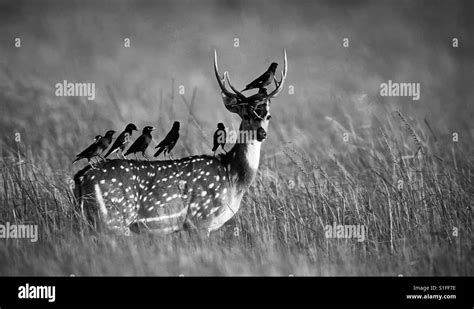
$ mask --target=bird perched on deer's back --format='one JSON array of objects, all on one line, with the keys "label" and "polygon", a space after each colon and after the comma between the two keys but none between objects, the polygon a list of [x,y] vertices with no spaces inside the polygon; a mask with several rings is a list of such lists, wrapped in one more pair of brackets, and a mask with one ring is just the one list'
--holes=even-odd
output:
[{"label": "bird perched on deer's back", "polygon": [[214,153],[214,157],[215,155],[215,153],[220,145],[225,152],[227,151],[224,149],[224,147],[226,143],[226,134],[225,127],[223,123],[218,123],[217,126],[218,129],[215,132],[213,138],[213,146],[212,150]]},{"label": "bird perched on deer's back", "polygon": [[259,89],[267,86],[271,84],[274,79],[275,74],[278,64],[274,62],[269,66],[268,70],[259,77],[247,85],[241,92],[252,89],[257,88]]},{"label": "bird perched on deer's back", "polygon": [[175,121],[170,131],[166,136],[155,148],[159,148],[157,152],[154,155],[154,157],[157,157],[164,151],[165,156],[167,153],[169,154],[176,144],[179,138],[179,133],[180,123],[177,121]]},{"label": "bird perched on deer's back", "polygon": [[134,131],[138,130],[136,126],[132,123],[129,123],[126,127],[124,131],[119,135],[115,141],[112,146],[104,157],[106,158],[112,153],[117,151],[117,156],[119,155],[118,154],[119,149],[123,157],[123,153],[127,145],[130,143],[133,131]]},{"label": "bird perched on deer's back", "polygon": [[99,154],[99,148],[97,147],[97,143],[102,137],[101,135],[97,135],[94,139],[94,142],[90,145],[87,148],[77,155],[76,156],[75,160],[71,163],[75,163],[75,162],[85,158],[86,159],[90,162],[92,158],[93,158]]},{"label": "bird perched on deer's back", "polygon": [[130,154],[135,154],[135,156],[138,160],[136,153],[141,152],[144,157],[148,159],[147,155],[146,154],[146,150],[148,147],[152,139],[151,132],[156,128],[149,126],[145,126],[142,131],[142,135],[134,142],[126,152],[123,156],[126,156]]},{"label": "bird perched on deer's back", "polygon": [[112,141],[113,135],[115,132],[114,130],[110,130],[106,132],[106,133],[103,137],[98,140],[97,145],[99,152],[98,156],[102,159],[101,154],[108,148]]}]

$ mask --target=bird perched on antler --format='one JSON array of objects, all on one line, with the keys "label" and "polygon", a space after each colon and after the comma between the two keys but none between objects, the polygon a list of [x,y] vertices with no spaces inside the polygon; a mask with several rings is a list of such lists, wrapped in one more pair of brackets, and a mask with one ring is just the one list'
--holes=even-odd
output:
[{"label": "bird perched on antler", "polygon": [[270,96],[267,92],[267,88],[260,88],[258,92],[251,96],[247,97],[240,92],[232,85],[228,72],[224,72],[224,77],[229,85],[229,86],[233,91],[236,97],[236,107],[245,110],[253,115],[259,116],[255,112],[255,111],[259,105],[266,103]]},{"label": "bird perched on antler", "polygon": [[170,131],[166,136],[155,148],[159,148],[159,150],[155,153],[154,157],[158,157],[164,150],[164,155],[169,154],[176,144],[179,138],[179,133],[180,123],[177,121],[175,121]]},{"label": "bird perched on antler", "polygon": [[129,123],[126,127],[124,131],[119,135],[115,141],[112,146],[104,157],[106,158],[111,154],[115,152],[117,152],[117,157],[120,149],[120,153],[123,157],[123,153],[127,145],[130,143],[133,131],[137,131],[138,130],[136,126],[132,123]]},{"label": "bird perched on antler", "polygon": [[[277,63],[272,63],[269,68],[264,74],[248,85],[244,90],[255,88],[260,88],[257,94],[247,97],[244,95],[233,86],[230,80],[229,74],[226,70],[221,78],[220,76],[217,63],[217,52],[214,50],[214,69],[216,78],[221,91],[222,98],[225,106],[230,112],[240,114],[244,111],[258,118],[261,118],[256,111],[259,105],[269,102],[270,99],[278,95],[282,89],[281,85],[282,85],[286,77],[287,71],[287,65],[286,50],[284,50],[284,64],[282,72],[282,77],[279,82],[275,77],[275,72],[277,67]],[[275,89],[268,93],[266,87],[273,81],[275,84]],[[226,80],[232,91],[228,90],[225,85]],[[252,108],[247,108],[248,105]]]},{"label": "bird perched on antler", "polygon": [[156,128],[149,126],[145,126],[142,131],[142,135],[134,142],[126,152],[123,156],[126,156],[130,154],[135,154],[135,158],[138,160],[137,154],[135,153],[140,152],[141,152],[144,157],[148,160],[148,158],[146,154],[146,150],[148,147],[152,139],[151,132]]},{"label": "bird perched on antler", "polygon": [[269,67],[265,73],[264,73],[256,79],[247,85],[241,92],[256,88],[260,89],[265,87],[269,85],[273,82],[275,74],[278,64],[274,62],[269,66]]}]

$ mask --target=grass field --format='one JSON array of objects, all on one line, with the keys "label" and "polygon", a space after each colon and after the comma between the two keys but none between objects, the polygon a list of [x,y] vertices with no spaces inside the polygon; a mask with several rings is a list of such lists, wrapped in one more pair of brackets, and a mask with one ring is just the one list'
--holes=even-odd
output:
[{"label": "grass field", "polygon": [[[36,243],[23,239],[0,239],[0,275],[77,275],[116,275],[211,276],[215,275],[324,276],[448,276],[474,276],[474,170],[471,86],[456,72],[473,64],[461,50],[456,54],[425,37],[423,29],[445,34],[430,27],[432,19],[426,17],[396,21],[406,14],[404,8],[380,11],[387,20],[385,27],[365,32],[380,8],[372,2],[366,13],[354,5],[349,14],[340,16],[336,8],[320,1],[321,15],[303,17],[297,24],[276,14],[274,20],[283,23],[283,27],[267,28],[258,15],[226,15],[220,6],[210,13],[223,19],[207,25],[208,40],[190,26],[174,27],[170,17],[163,15],[163,28],[135,13],[125,18],[110,18],[103,7],[100,22],[86,11],[76,16],[71,9],[61,15],[61,6],[52,6],[50,12],[55,16],[50,23],[36,23],[34,5],[28,11],[32,19],[20,18],[1,30],[25,36],[23,49],[0,48],[6,62],[0,62],[0,224],[38,224],[39,239]],[[141,128],[146,125],[157,126],[156,139],[162,139],[175,119],[181,121],[181,137],[174,151],[175,157],[209,153],[216,122],[223,121],[228,128],[238,127],[239,121],[225,110],[212,74],[212,50],[218,42],[231,42],[234,34],[250,33],[247,27],[261,29],[263,39],[242,40],[242,51],[234,51],[233,47],[219,47],[223,70],[230,70],[239,85],[287,47],[289,59],[289,85],[296,85],[295,96],[283,91],[272,103],[272,118],[262,153],[258,175],[243,200],[239,213],[222,228],[209,236],[184,233],[162,236],[133,235],[129,237],[94,233],[81,218],[71,189],[72,177],[86,162],[71,165],[74,156],[95,137],[110,128],[120,132],[129,121]],[[377,94],[379,83],[393,77],[422,81],[422,100],[416,104],[411,101],[381,99]],[[54,97],[53,84],[64,79],[93,81],[99,84],[97,101],[91,102],[81,98]],[[324,226],[335,224],[366,226],[365,240],[325,238]],[[351,52],[334,48],[348,28],[354,41]],[[113,39],[123,40],[123,33],[132,34],[133,49],[120,51]],[[180,16],[191,9],[171,6],[170,16]],[[203,23],[206,10],[200,7],[193,18]],[[392,41],[386,45],[370,42],[385,37]],[[144,6],[143,14],[164,14]],[[178,94],[180,83],[187,85],[185,95]],[[395,37],[388,35],[390,29],[400,29]],[[299,12],[292,6],[287,12],[291,16]],[[316,33],[312,21],[321,22]],[[119,19],[128,21],[113,29]],[[164,29],[160,36],[153,34],[155,29]],[[34,41],[36,48],[32,53],[29,39]],[[233,24],[231,18],[244,19]],[[453,140],[453,131],[460,137]],[[184,71],[195,66],[196,71]]]},{"label": "grass field", "polygon": [[[3,240],[0,249],[0,274],[8,275],[268,275],[473,275],[473,208],[472,163],[468,159],[469,151],[452,142],[443,142],[429,131],[429,123],[410,121],[400,112],[387,110],[386,117],[377,121],[380,125],[360,130],[346,128],[334,119],[326,120],[331,124],[330,133],[340,137],[329,144],[300,150],[278,133],[273,138],[282,140],[274,153],[264,152],[258,176],[243,201],[243,206],[232,222],[210,236],[182,233],[169,236],[125,236],[91,234],[86,222],[82,221],[71,190],[70,156],[61,153],[55,143],[42,141],[43,148],[40,153],[26,141],[10,144],[19,148],[6,148],[3,153],[12,153],[2,163],[0,187],[0,215],[2,222],[39,224],[39,241],[35,243],[25,240]],[[358,224],[367,227],[366,241],[326,238],[323,226],[337,224]],[[60,132],[85,125],[65,112],[64,117],[70,117],[66,127],[54,127],[50,130]],[[289,132],[290,123],[279,122],[275,131]],[[198,119],[193,120],[182,130],[197,131]],[[192,140],[185,136],[180,142],[192,147]],[[25,163],[15,165],[17,151]],[[350,139],[344,143],[343,132],[349,132]],[[416,154],[414,158],[401,158],[407,154]],[[78,142],[81,136],[73,136]]]}]

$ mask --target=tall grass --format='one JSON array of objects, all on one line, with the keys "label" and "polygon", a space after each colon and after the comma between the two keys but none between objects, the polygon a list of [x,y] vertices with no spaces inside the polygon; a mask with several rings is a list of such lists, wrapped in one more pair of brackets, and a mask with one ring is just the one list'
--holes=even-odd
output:
[{"label": "tall grass", "polygon": [[[291,275],[473,275],[473,186],[471,149],[468,144],[454,143],[445,136],[436,136],[428,122],[411,119],[399,111],[388,107],[366,127],[358,126],[356,116],[326,116],[324,133],[314,134],[309,143],[299,142],[299,138],[308,138],[316,127],[294,129],[295,124],[279,115],[269,131],[272,141],[264,144],[260,168],[256,179],[244,198],[240,212],[221,229],[208,236],[196,234],[180,233],[165,236],[133,235],[129,237],[94,233],[80,215],[71,190],[71,158],[86,142],[84,136],[91,137],[107,128],[122,128],[124,115],[113,96],[113,90],[109,89],[110,101],[87,109],[81,101],[70,102],[51,113],[52,109],[45,102],[40,109],[25,115],[17,114],[14,121],[4,124],[4,132],[14,132],[19,126],[25,133],[21,143],[15,144],[10,135],[4,137],[2,161],[0,168],[0,222],[13,224],[30,223],[39,225],[39,241],[35,243],[26,240],[0,239],[0,275],[11,275]],[[210,138],[212,127],[207,130],[192,112],[195,100],[200,100],[198,92],[180,102],[178,96],[160,93],[159,115],[174,113],[182,122],[181,148],[176,151],[182,155],[206,152],[206,133]],[[357,224],[365,226],[368,232],[365,241],[326,238],[322,227],[334,224]],[[24,98],[4,95],[3,100],[9,104],[29,104]],[[38,89],[34,99],[47,101]],[[144,99],[137,110],[150,108]],[[40,127],[44,130],[31,130],[28,126]],[[348,133],[349,140],[343,140],[342,133]],[[18,151],[24,162],[18,165]],[[185,104],[181,114],[176,106]],[[162,119],[159,123],[174,121]]]}]

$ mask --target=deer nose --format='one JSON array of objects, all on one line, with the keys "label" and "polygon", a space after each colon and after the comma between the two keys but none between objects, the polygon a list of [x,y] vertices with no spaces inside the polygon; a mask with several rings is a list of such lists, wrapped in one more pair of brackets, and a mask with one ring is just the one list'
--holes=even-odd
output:
[{"label": "deer nose", "polygon": [[265,130],[261,127],[257,129],[257,141],[262,141],[266,138],[267,134]]}]

